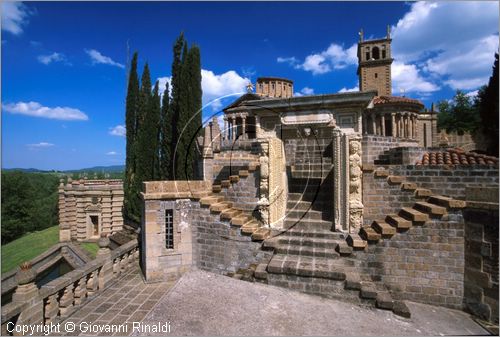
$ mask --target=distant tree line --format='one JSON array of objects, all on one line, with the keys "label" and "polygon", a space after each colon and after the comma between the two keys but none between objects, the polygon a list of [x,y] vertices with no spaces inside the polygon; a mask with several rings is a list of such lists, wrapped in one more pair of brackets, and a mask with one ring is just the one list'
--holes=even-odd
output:
[{"label": "distant tree line", "polygon": [[1,243],[4,244],[18,238],[24,234],[44,229],[53,226],[58,225],[58,191],[59,175],[50,173],[29,173],[18,171],[3,171],[1,175],[2,180],[1,189],[2,197],[1,216],[2,221],[1,232]]},{"label": "distant tree line", "polygon": [[455,95],[451,101],[442,101],[438,103],[438,128],[446,130],[448,132],[456,132],[460,134],[467,132],[473,133],[480,132],[486,136],[488,143],[486,152],[491,155],[498,156],[499,145],[499,67],[498,69],[499,57],[496,52],[492,75],[489,79],[488,84],[480,88],[476,97],[474,98],[468,96],[462,91],[457,91]]},{"label": "distant tree line", "polygon": [[[201,116],[202,100],[200,51],[198,46],[194,45],[189,46],[182,32],[175,42],[173,48],[173,57],[171,79],[171,88],[167,81],[166,88],[159,88],[158,80],[152,89],[151,78],[148,63],[145,63],[140,82],[137,71],[138,53],[134,53],[131,63],[126,100],[126,164],[124,184],[124,208],[127,218],[138,223],[140,222],[142,210],[140,195],[143,181],[166,180],[186,180],[195,178],[196,153],[195,142],[202,125]],[[163,95],[159,94],[163,89]]]}]

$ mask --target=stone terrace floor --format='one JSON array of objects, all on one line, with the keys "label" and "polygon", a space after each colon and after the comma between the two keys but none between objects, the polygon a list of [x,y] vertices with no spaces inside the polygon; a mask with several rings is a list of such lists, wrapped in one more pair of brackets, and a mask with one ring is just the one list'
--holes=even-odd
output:
[{"label": "stone terrace floor", "polygon": [[[140,321],[145,326],[170,323],[170,332],[149,333],[149,335],[488,335],[488,332],[473,321],[468,314],[460,311],[416,303],[407,302],[412,314],[412,319],[401,318],[390,312],[300,293],[282,288],[237,280],[224,276],[198,270],[189,271],[176,283],[167,283],[145,284],[137,267],[101,294],[86,304],[63,323],[71,321],[78,326],[79,322],[91,322],[95,324],[128,324],[127,333],[119,332],[115,335],[148,335],[147,332],[132,331],[132,321]],[[92,335],[87,332],[81,335]]]}]

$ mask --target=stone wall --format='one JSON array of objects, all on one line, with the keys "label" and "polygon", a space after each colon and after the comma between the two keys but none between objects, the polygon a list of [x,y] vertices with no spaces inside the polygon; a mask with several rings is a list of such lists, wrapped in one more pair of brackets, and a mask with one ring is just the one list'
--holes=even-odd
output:
[{"label": "stone wall", "polygon": [[499,314],[498,308],[499,286],[499,222],[498,199],[498,188],[472,188],[467,190],[467,199],[469,206],[464,212],[465,224],[465,282],[464,286],[465,306],[468,311],[481,318],[498,324]]},{"label": "stone wall", "polygon": [[[388,168],[391,175],[404,176],[406,181],[417,183],[418,187],[432,190],[436,194],[448,196],[456,199],[465,200],[466,188],[477,186],[498,186],[499,180],[499,172],[497,167],[483,165],[467,166],[429,166],[403,165],[401,166],[392,166]],[[371,187],[366,186],[367,190]]]},{"label": "stone wall", "polygon": [[[123,185],[121,180],[79,180],[73,181],[69,178],[67,184],[61,183],[59,187],[59,215],[60,237],[61,242],[72,240],[82,241],[92,239],[97,240],[102,232],[111,234],[121,230],[123,226],[123,218],[122,214],[123,200]],[[91,216],[96,217],[98,230],[97,233],[94,233],[94,225],[91,220]]]},{"label": "stone wall", "polygon": [[365,252],[357,253],[359,258],[366,260],[366,268],[365,272],[383,281],[391,290],[394,298],[426,303],[460,309],[462,308],[464,283],[464,221],[460,212],[450,213],[440,220],[432,219],[423,226],[414,226],[405,232],[398,233],[390,239],[380,241],[375,245],[369,245]]},{"label": "stone wall", "polygon": [[363,135],[362,144],[362,164],[373,164],[374,160],[378,159],[379,155],[383,154],[384,152],[393,148],[400,147],[415,147],[419,146],[417,141],[413,140],[407,140],[399,138],[391,137],[386,137],[370,135]]}]

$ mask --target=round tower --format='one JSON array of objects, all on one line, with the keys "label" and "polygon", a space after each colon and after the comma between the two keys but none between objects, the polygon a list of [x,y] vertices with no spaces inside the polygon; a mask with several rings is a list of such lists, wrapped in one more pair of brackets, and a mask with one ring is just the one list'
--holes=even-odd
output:
[{"label": "round tower", "polygon": [[289,98],[293,96],[293,81],[288,79],[283,78],[271,77],[261,77],[257,79],[256,86],[256,93],[260,95],[265,97],[276,98]]}]

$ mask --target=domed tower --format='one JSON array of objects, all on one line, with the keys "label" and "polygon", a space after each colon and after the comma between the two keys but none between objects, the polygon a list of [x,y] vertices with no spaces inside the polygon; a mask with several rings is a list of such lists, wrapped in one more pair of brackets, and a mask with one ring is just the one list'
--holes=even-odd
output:
[{"label": "domed tower", "polygon": [[261,77],[257,79],[256,88],[256,93],[261,96],[273,98],[289,98],[293,96],[293,81],[284,78],[270,77]]},{"label": "domed tower", "polygon": [[359,85],[360,91],[364,91],[377,90],[379,96],[392,96],[392,90],[391,67],[393,60],[391,56],[391,46],[390,29],[388,26],[387,31],[387,35],[385,39],[368,40],[364,41],[363,36],[363,32],[361,29],[357,52],[358,60],[358,67],[357,72],[359,79]]}]

